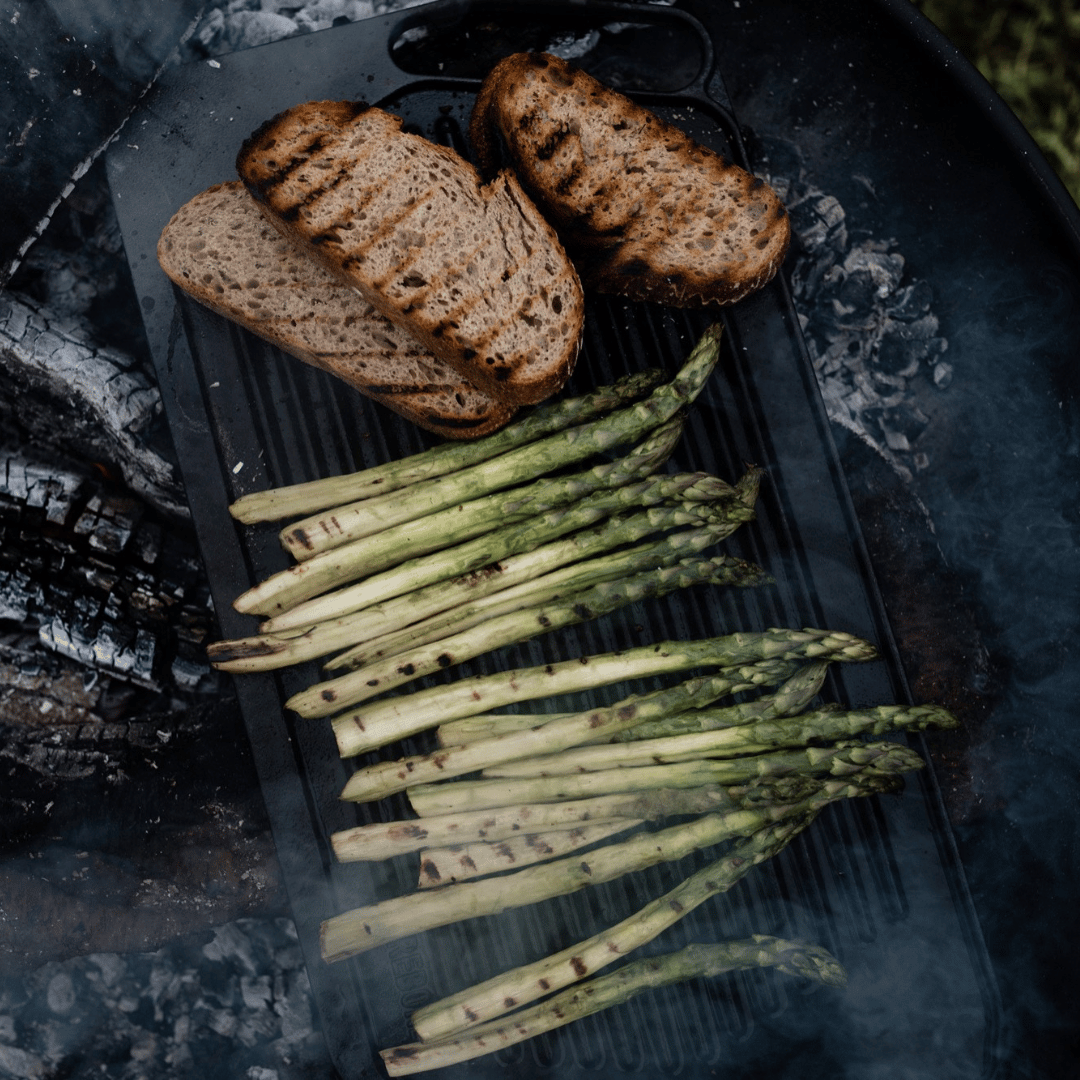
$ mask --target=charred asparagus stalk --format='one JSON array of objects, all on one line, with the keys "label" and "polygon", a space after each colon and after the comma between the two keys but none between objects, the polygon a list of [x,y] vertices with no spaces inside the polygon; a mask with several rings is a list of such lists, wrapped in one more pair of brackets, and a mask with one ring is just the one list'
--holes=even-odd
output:
[{"label": "charred asparagus stalk", "polygon": [[475,1059],[625,1002],[641,992],[696,978],[713,977],[730,971],[769,967],[834,986],[843,986],[847,979],[843,969],[833,956],[820,946],[756,935],[748,939],[714,944],[690,944],[677,952],[632,961],[616,971],[590,980],[581,986],[558,993],[552,999],[515,1014],[504,1022],[482,1025],[440,1041],[414,1043],[380,1051],[389,1076],[409,1075]]},{"label": "charred asparagus stalk", "polygon": [[[261,629],[274,632],[342,616],[396,596],[488,566],[505,557],[533,550],[543,543],[563,537],[624,512],[676,503],[684,512],[687,524],[708,521],[711,511],[730,512],[742,520],[747,514],[746,508],[733,503],[717,508],[710,505],[715,499],[727,504],[728,484],[699,472],[651,477],[595,493],[572,503],[458,543],[452,533],[443,535],[440,549],[396,563],[355,583],[309,599],[267,620]],[[294,569],[302,571],[312,563]]]},{"label": "charred asparagus stalk", "polygon": [[736,842],[729,851],[623,921],[591,937],[541,959],[503,973],[418,1009],[411,1017],[416,1032],[424,1040],[434,1040],[495,1019],[509,1011],[578,982],[651,941],[710,898],[730,890],[754,868],[777,854],[813,821],[814,814],[794,815]]},{"label": "charred asparagus stalk", "polygon": [[487,493],[510,488],[640,439],[673,418],[699,395],[719,357],[720,324],[706,330],[674,379],[655,388],[647,398],[585,423],[551,435],[449,475],[415,483],[407,489],[335,509],[331,513],[296,523],[282,532],[282,543],[296,555],[315,553],[333,545],[367,536],[397,524],[417,519]]},{"label": "charred asparagus stalk", "polygon": [[394,657],[315,685],[287,700],[286,706],[304,716],[324,716],[426,675],[442,670],[505,645],[526,641],[541,634],[588,621],[642,599],[659,596],[700,583],[750,588],[768,579],[761,569],[734,558],[718,556],[710,559],[688,559],[669,567],[635,574],[619,582],[603,582],[570,598],[497,617],[472,628],[415,650],[406,658]]},{"label": "charred asparagus stalk", "polygon": [[677,526],[702,525],[721,515],[725,521],[712,524],[718,538],[737,527],[743,513],[736,504],[717,512],[711,503],[677,502],[608,517],[596,524],[461,574],[337,617],[302,626],[274,631],[266,629],[254,636],[210,644],[208,654],[216,668],[236,673],[272,670],[324,656],[382,635],[388,627],[403,627],[532,581],[557,569]]},{"label": "charred asparagus stalk", "polygon": [[653,820],[674,816],[706,813],[737,805],[740,799],[723,788],[714,785],[693,789],[659,789],[636,793],[621,793],[556,802],[515,805],[387,823],[374,823],[336,832],[331,837],[332,848],[339,861],[376,861],[420,851],[432,845],[443,845],[483,840],[493,842],[509,838],[529,830],[572,829],[585,823],[606,823],[620,819]]},{"label": "charred asparagus stalk", "polygon": [[576,746],[603,732],[613,734],[642,720],[705,705],[733,691],[731,687],[742,684],[741,674],[723,671],[716,675],[688,680],[676,686],[646,694],[632,695],[613,705],[572,714],[527,731],[499,735],[475,743],[442,749],[431,754],[373,764],[354,773],[341,793],[344,799],[371,801],[424,782],[448,779],[502,763],[551,754],[560,749]]},{"label": "charred asparagus stalk", "polygon": [[482,841],[439,848],[426,848],[421,852],[417,888],[432,888],[458,881],[473,879],[508,870],[512,870],[561,857],[638,826],[643,822],[631,819],[618,819],[608,823],[598,824],[593,822],[573,828],[520,835],[498,842]]},{"label": "charred asparagus stalk", "polygon": [[424,784],[406,789],[412,810],[421,817],[489,810],[494,807],[575,799],[656,788],[698,787],[710,784],[733,786],[772,776],[819,775],[841,778],[871,766],[879,772],[898,773],[916,771],[924,766],[919,754],[900,743],[885,741],[866,742],[850,740],[823,747],[814,746],[719,760],[701,760],[557,775],[498,779],[460,780],[452,784]]},{"label": "charred asparagus stalk", "polygon": [[672,532],[656,540],[576,563],[537,578],[355,646],[329,660],[323,667],[327,672],[353,670],[387,657],[406,657],[415,648],[467,630],[481,622],[528,608],[568,601],[582,592],[602,583],[620,579],[639,572],[670,567],[680,561],[700,554],[730,534],[737,526],[729,520],[696,528]]},{"label": "charred asparagus stalk", "polygon": [[[575,505],[592,494],[612,491],[650,475],[669,457],[681,431],[681,422],[677,417],[653,432],[629,454],[568,476],[542,478],[506,491],[457,503],[439,513],[375,530],[372,534],[312,555],[306,560],[270,576],[234,600],[234,607],[241,612],[279,617],[275,627],[299,624],[299,620],[280,617],[302,602],[347,583],[367,577],[413,559],[481,537],[495,529],[530,520],[549,511]],[[715,477],[711,480],[718,497],[732,495],[735,490]]]},{"label": "charred asparagus stalk", "polygon": [[601,746],[581,746],[558,754],[505,763],[485,768],[485,776],[552,776],[580,772],[688,761],[700,758],[726,758],[764,753],[774,750],[836,741],[862,735],[882,735],[890,732],[922,730],[932,727],[948,729],[958,726],[955,717],[941,706],[915,706],[889,705],[851,711],[823,709],[790,718],[762,721],[714,731]]},{"label": "charred asparagus stalk", "polygon": [[[762,661],[783,661],[819,658],[859,663],[877,658],[877,651],[867,642],[850,634],[816,629],[773,629],[757,633],[739,633],[693,642],[667,641],[652,645],[502,673],[469,677],[448,685],[372,703],[338,716],[333,723],[341,755],[351,756],[409,736],[454,719],[468,717],[509,704],[600,687],[620,681],[705,668],[737,667]],[[777,682],[788,676],[790,668],[773,668],[771,674],[754,683],[764,685],[774,676]]]},{"label": "charred asparagus stalk", "polygon": [[698,710],[640,724],[615,736],[614,741],[625,742],[664,737],[674,735],[708,731],[743,725],[754,721],[785,718],[799,714],[812,702],[822,687],[828,666],[826,661],[814,661],[799,668],[772,694],[718,708]]},{"label": "charred asparagus stalk", "polygon": [[586,860],[576,856],[527,868],[509,875],[454,884],[438,890],[424,890],[343,913],[324,921],[321,930],[322,956],[329,961],[344,959],[398,939],[465,919],[491,914],[573,892],[663,862],[674,861],[690,853],[736,837],[745,837],[773,822],[815,811],[838,799],[898,790],[898,778],[867,773],[837,781],[827,781],[815,796],[792,804],[768,803],[709,814],[654,832],[648,832],[594,850]]},{"label": "charred asparagus stalk", "polygon": [[402,459],[348,474],[256,492],[240,497],[229,508],[234,518],[245,524],[302,516],[365,498],[400,490],[415,483],[450,474],[567,428],[586,422],[620,407],[648,393],[664,380],[664,372],[658,368],[643,373],[628,375],[591,393],[540,406],[500,431],[477,441],[444,443]]}]

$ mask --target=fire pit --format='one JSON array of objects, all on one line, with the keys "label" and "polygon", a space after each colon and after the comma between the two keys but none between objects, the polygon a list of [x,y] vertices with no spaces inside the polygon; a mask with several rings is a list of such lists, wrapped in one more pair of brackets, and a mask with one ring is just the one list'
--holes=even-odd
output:
[{"label": "fire pit", "polygon": [[[668,620],[842,623],[881,644],[888,662],[833,687],[842,700],[938,699],[958,713],[963,730],[918,742],[934,767],[898,800],[837,814],[758,879],[752,895],[719,903],[699,928],[794,928],[835,948],[856,975],[842,1000],[781,992],[774,982],[741,981],[733,998],[683,991],[520,1055],[481,1060],[477,1071],[586,1076],[630,1068],[706,1075],[718,1065],[750,1077],[786,1061],[838,1075],[852,1069],[894,1074],[988,1076],[1009,1065],[1054,1071],[1063,1060],[1068,1027],[1043,941],[1073,895],[1060,849],[1074,833],[1078,793],[1066,736],[1076,604],[1067,425],[1075,395],[1067,363],[1079,336],[1077,214],[1012,119],[929,26],[901,3],[807,11],[803,5],[748,0],[723,12],[702,6],[531,4],[525,19],[482,4],[442,3],[227,55],[205,34],[206,63],[167,73],[110,157],[110,180],[218,624],[215,633],[245,632],[231,598],[283,561],[270,532],[237,529],[223,509],[240,492],[402,454],[423,444],[415,433],[173,295],[151,253],[163,220],[198,188],[226,178],[240,137],[271,113],[306,96],[364,96],[385,104],[428,135],[459,146],[477,80],[492,57],[520,47],[559,48],[769,177],[788,202],[797,238],[783,281],[727,313],[723,383],[702,401],[687,460],[727,475],[749,458],[770,469],[760,522],[748,551],[779,577],[776,597],[744,607],[664,607]],[[402,885],[394,873],[335,868],[325,854],[328,832],[357,820],[336,801],[346,772],[324,731],[291,719],[280,707],[296,679],[239,679],[233,692],[246,725],[317,1012],[335,1066],[344,1076],[369,1074],[375,1048],[408,1038],[408,1008],[451,987],[444,957],[467,955],[479,974],[497,961],[481,931],[430,935],[343,965],[323,965],[315,945],[318,923],[351,896],[379,896]],[[623,365],[676,361],[705,323],[695,316],[595,302],[579,385]],[[527,951],[568,925],[611,917],[641,896],[613,890],[540,923],[500,916],[501,928]],[[278,987],[255,960],[245,1006],[267,989],[278,1015],[303,1015],[303,984],[287,978]],[[203,604],[185,638],[160,644],[198,689],[195,645],[206,640]],[[97,519],[102,545],[140,534],[131,516],[103,497]],[[1032,904],[1024,933],[1031,964],[1012,961],[1018,897]],[[596,649],[633,640],[643,629],[631,620],[586,639]],[[10,592],[11,610],[44,623],[43,592]],[[1020,853],[1040,879],[1061,887],[1032,903]],[[67,982],[47,980],[46,1006],[64,1004]],[[1036,797],[1046,768],[1059,802]],[[250,940],[278,942],[286,940],[244,924]],[[0,1028],[0,1051],[23,1048]],[[222,1015],[222,1038],[241,1037]]]}]

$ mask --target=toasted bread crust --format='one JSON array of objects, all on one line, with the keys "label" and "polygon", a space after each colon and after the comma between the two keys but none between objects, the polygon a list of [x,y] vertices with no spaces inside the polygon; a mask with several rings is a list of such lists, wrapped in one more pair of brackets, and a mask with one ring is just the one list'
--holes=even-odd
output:
[{"label": "toasted bread crust", "polygon": [[468,133],[482,174],[497,168],[504,144],[524,189],[554,225],[587,288],[680,306],[734,303],[776,275],[790,244],[790,226],[784,206],[768,185],[687,136],[684,132],[563,60],[546,53],[517,53],[500,61],[481,84]]},{"label": "toasted bread crust", "polygon": [[476,389],[374,309],[315,260],[284,238],[267,220],[240,182],[212,186],[179,209],[163,230],[157,248],[159,263],[172,281],[204,306],[239,324],[289,354],[331,374],[424,429],[450,439],[476,438],[499,429],[512,417],[516,409]]},{"label": "toasted bread crust", "polygon": [[474,167],[451,150],[402,130],[401,119],[377,109],[350,102],[307,102],[268,120],[244,142],[236,160],[240,178],[283,233],[312,251],[332,272],[466,379],[496,398],[515,405],[538,402],[559,390],[571,374],[580,347],[583,307],[580,281],[557,236],[511,175],[502,175],[483,185]]}]

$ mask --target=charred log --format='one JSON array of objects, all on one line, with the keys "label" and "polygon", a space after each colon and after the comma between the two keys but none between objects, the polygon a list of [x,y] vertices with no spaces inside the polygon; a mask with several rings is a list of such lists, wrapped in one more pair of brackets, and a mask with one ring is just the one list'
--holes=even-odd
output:
[{"label": "charred log", "polygon": [[78,461],[96,462],[164,516],[181,521],[188,516],[185,497],[164,436],[159,391],[137,361],[113,348],[96,343],[74,319],[56,315],[10,292],[0,292],[0,417],[9,431],[18,431],[36,446],[52,448]]}]

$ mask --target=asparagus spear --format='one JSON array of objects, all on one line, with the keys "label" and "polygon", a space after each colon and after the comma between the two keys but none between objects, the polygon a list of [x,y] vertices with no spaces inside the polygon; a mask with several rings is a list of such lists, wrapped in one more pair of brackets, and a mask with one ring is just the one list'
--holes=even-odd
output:
[{"label": "asparagus spear", "polygon": [[890,705],[850,711],[818,710],[791,718],[761,721],[715,731],[601,746],[583,746],[547,756],[507,762],[486,768],[485,776],[496,777],[563,774],[693,760],[701,757],[722,758],[762,753],[784,747],[795,747],[849,738],[860,735],[879,735],[896,731],[924,730],[929,727],[952,728],[958,726],[955,717],[941,706],[913,706]]},{"label": "asparagus spear", "polygon": [[577,425],[613,410],[648,393],[664,380],[665,373],[658,368],[644,372],[628,375],[591,393],[540,406],[498,432],[473,442],[444,443],[405,458],[349,474],[265,490],[240,497],[229,508],[234,518],[245,523],[276,520],[308,514],[363,498],[399,490],[417,482],[452,473],[563,429]]},{"label": "asparagus spear", "polygon": [[[382,573],[370,572],[362,559],[364,579],[298,604],[263,623],[263,630],[274,631],[306,625],[358,611],[374,603],[487,566],[506,556],[520,554],[622,512],[676,502],[681,506],[687,524],[708,520],[712,511],[746,516],[746,508],[727,500],[727,485],[719,479],[699,472],[652,476],[608,490],[600,490],[577,501],[488,532],[459,544],[453,533],[444,534],[439,550],[401,561],[394,559]],[[347,570],[343,581],[352,580],[353,570]],[[302,572],[313,562],[294,569]],[[328,588],[341,582],[331,582]]]},{"label": "asparagus spear", "polygon": [[731,534],[739,523],[725,520],[699,527],[670,533],[658,539],[570,565],[516,586],[357,645],[334,657],[323,666],[326,671],[354,670],[384,657],[403,656],[414,648],[466,630],[481,622],[527,608],[568,600],[599,583],[618,579],[644,570],[670,567],[681,560],[700,554]]},{"label": "asparagus spear", "polygon": [[412,810],[422,818],[528,803],[538,803],[657,788],[696,787],[711,784],[730,786],[748,783],[760,777],[800,774],[840,777],[871,767],[880,772],[911,772],[924,767],[920,756],[904,744],[886,741],[866,742],[850,740],[823,747],[815,746],[719,760],[700,760],[556,775],[497,779],[460,780],[452,784],[424,784],[406,789]]},{"label": "asparagus spear", "polygon": [[504,876],[454,884],[438,890],[424,890],[345,912],[326,920],[321,927],[322,956],[329,961],[344,959],[401,938],[465,919],[481,916],[559,896],[664,862],[676,860],[692,852],[737,837],[747,836],[772,822],[817,810],[838,799],[898,790],[898,778],[868,773],[825,783],[817,795],[793,804],[762,804],[704,815],[687,822],[598,848],[585,859],[575,856],[534,866]]},{"label": "asparagus spear", "polygon": [[387,823],[378,822],[335,832],[331,837],[333,851],[340,862],[382,860],[422,850],[429,846],[484,840],[491,842],[507,839],[525,830],[570,829],[587,822],[604,823],[619,819],[657,820],[664,817],[705,813],[736,805],[739,797],[715,785],[692,789],[658,789],[637,793],[621,793],[557,802],[516,805]]},{"label": "asparagus spear", "polygon": [[424,782],[451,778],[497,764],[554,752],[578,745],[601,732],[614,733],[642,720],[689,708],[703,706],[731,692],[733,687],[742,683],[741,673],[726,670],[714,675],[687,680],[679,685],[645,694],[632,695],[610,706],[579,712],[528,731],[499,735],[475,743],[441,749],[431,754],[373,764],[354,773],[341,793],[344,800],[371,801]]},{"label": "asparagus spear", "polygon": [[417,888],[433,888],[457,881],[471,879],[511,869],[516,869],[557,858],[634,828],[643,822],[632,819],[617,819],[611,822],[599,824],[592,822],[577,827],[520,835],[498,842],[483,841],[424,850],[421,854]]},{"label": "asparagus spear", "polygon": [[[772,662],[745,666],[746,674],[760,673],[756,680],[733,692],[784,681],[776,693],[726,706],[692,711],[637,725],[614,736],[611,741],[620,742],[716,729],[746,723],[752,720],[794,715],[804,709],[821,688],[828,665],[825,661],[800,666],[793,662]],[[440,746],[446,746],[474,742],[498,733],[524,730],[547,722],[560,714],[494,713],[467,717],[441,725],[436,732]]]},{"label": "asparagus spear", "polygon": [[450,579],[420,588],[343,616],[295,628],[260,633],[254,636],[212,643],[207,652],[217,668],[232,672],[270,670],[314,659],[380,635],[388,627],[402,627],[533,580],[549,572],[673,526],[706,520],[711,516],[709,511],[693,503],[649,507],[641,512],[616,515],[595,525]]},{"label": "asparagus spear", "polygon": [[455,719],[467,717],[512,703],[589,689],[625,680],[686,671],[698,667],[734,667],[762,660],[797,660],[817,658],[854,662],[873,660],[878,655],[872,644],[840,631],[772,628],[760,633],[739,633],[693,642],[671,641],[535,667],[466,678],[445,686],[431,688],[373,703],[334,718],[333,725],[341,756],[352,756]]},{"label": "asparagus spear", "polygon": [[361,501],[355,507],[338,507],[329,514],[294,524],[282,533],[282,541],[291,552],[317,551],[330,544],[359,537],[457,505],[465,499],[514,486],[637,440],[676,416],[695,399],[705,385],[719,357],[720,325],[716,324],[702,335],[674,379],[655,388],[647,398],[575,427],[569,428],[449,475],[412,484],[408,489]]},{"label": "asparagus spear", "polygon": [[629,917],[591,937],[541,959],[500,974],[419,1009],[410,1018],[421,1039],[436,1040],[469,1027],[492,1020],[513,1009],[571,985],[647,944],[711,897],[728,891],[754,868],[777,854],[813,821],[814,813],[791,815],[736,842],[729,851]]},{"label": "asparagus spear", "polygon": [[[591,494],[618,488],[653,473],[669,456],[681,431],[681,419],[675,418],[648,435],[643,442],[626,455],[567,476],[545,478],[504,491],[452,505],[450,509],[383,529],[377,533],[311,556],[307,560],[270,576],[238,597],[233,604],[240,612],[272,615],[328,590],[404,562],[486,534],[498,527],[527,520],[552,509],[571,505]],[[719,494],[734,494],[734,489],[713,478]]]},{"label": "asparagus spear", "polygon": [[588,621],[644,598],[661,596],[681,588],[707,583],[747,587],[769,580],[760,568],[731,557],[718,556],[708,559],[688,559],[669,567],[634,574],[620,582],[602,582],[561,602],[557,601],[494,618],[477,626],[415,650],[409,657],[392,657],[356,671],[317,684],[291,697],[285,705],[304,716],[325,716],[427,674],[431,674],[503,646],[527,640],[544,633]]},{"label": "asparagus spear", "polygon": [[486,1024],[440,1041],[412,1043],[379,1052],[390,1076],[410,1075],[467,1061],[497,1051],[627,1001],[639,993],[695,978],[712,977],[731,971],[773,967],[790,974],[810,978],[831,986],[843,986],[847,979],[842,967],[831,954],[819,946],[759,935],[747,939],[713,944],[691,944],[676,952],[629,962],[617,971],[597,977],[576,988],[566,990],[549,1000],[512,1015],[505,1022]]},{"label": "asparagus spear", "polygon": [[401,508],[406,493],[396,493],[386,497],[389,504],[381,515],[371,513],[371,500],[333,509],[318,531],[301,523],[281,533],[282,544],[300,564],[321,556],[320,562],[333,562],[332,551],[368,539],[365,549],[376,555],[408,538],[411,553],[419,550],[424,537],[436,545],[449,530],[464,538],[559,505],[564,505],[596,490],[610,488],[655,471],[670,457],[682,434],[685,418],[679,413],[649,433],[632,451],[570,475],[545,476],[538,472],[518,478],[490,492],[483,487],[469,488],[455,475],[441,482],[446,488],[426,512],[407,516],[408,508]]},{"label": "asparagus spear", "polygon": [[743,725],[754,721],[789,717],[801,713],[817,695],[823,684],[828,665],[828,661],[814,661],[799,668],[772,694],[722,707],[680,714],[641,724],[614,736],[614,742],[637,741]]}]

